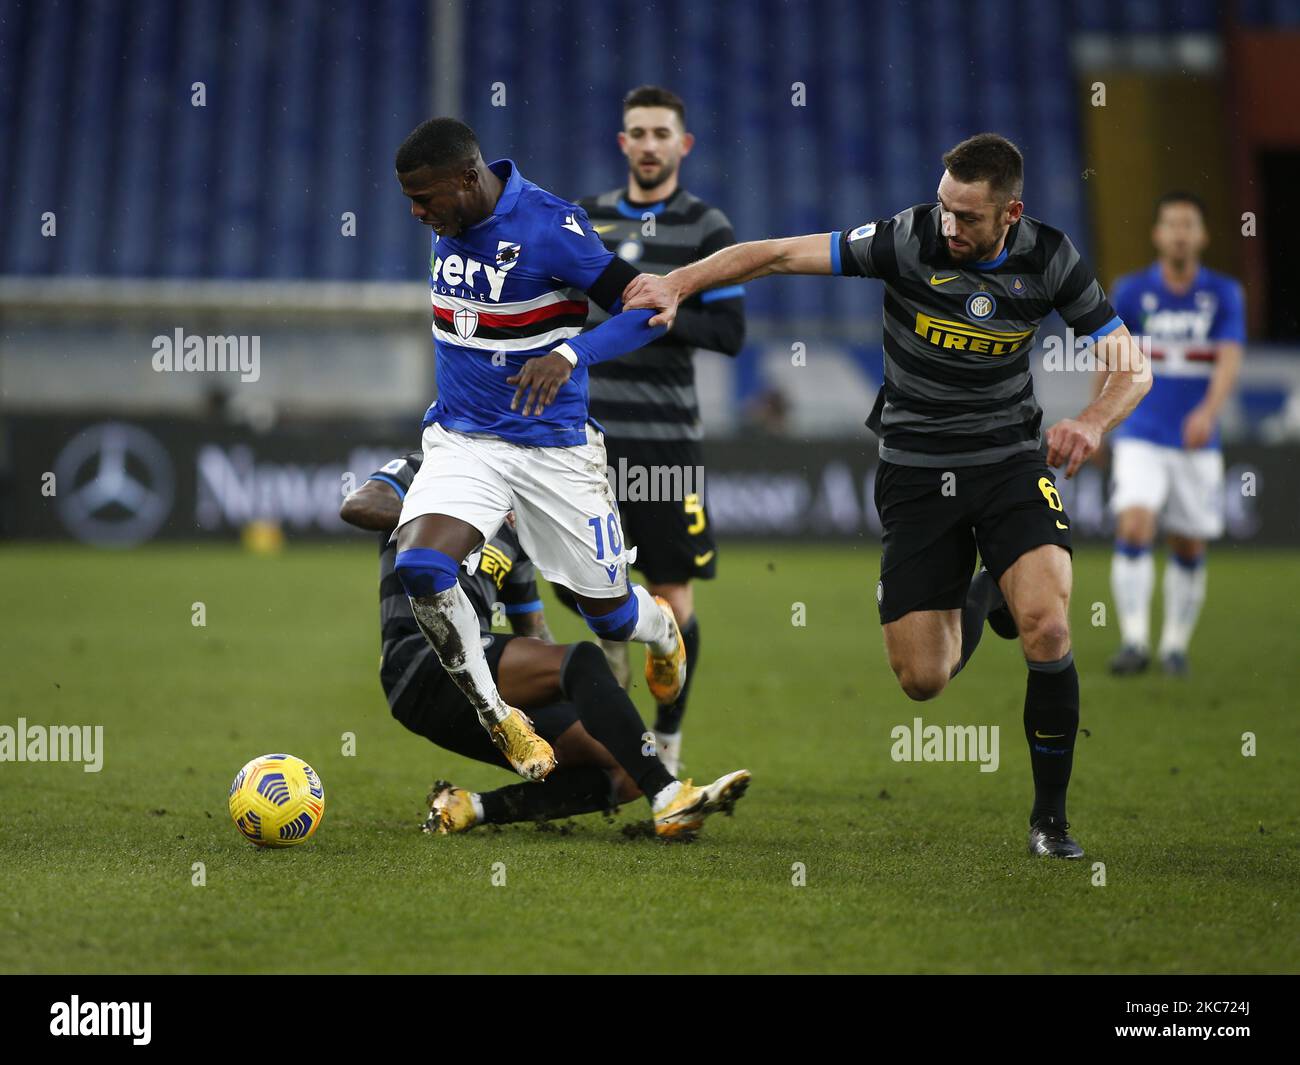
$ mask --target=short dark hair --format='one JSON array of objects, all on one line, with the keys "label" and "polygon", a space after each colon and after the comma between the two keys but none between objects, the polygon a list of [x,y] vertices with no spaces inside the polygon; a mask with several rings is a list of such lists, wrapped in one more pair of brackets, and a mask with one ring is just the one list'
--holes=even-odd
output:
[{"label": "short dark hair", "polygon": [[470,127],[456,119],[448,117],[438,117],[424,121],[410,133],[398,148],[395,159],[395,167],[398,173],[406,173],[425,167],[438,170],[471,163],[479,156],[479,147],[476,136]]},{"label": "short dark hair", "polygon": [[942,160],[947,170],[958,180],[964,183],[987,181],[995,196],[1005,196],[1008,201],[1020,199],[1023,189],[1023,157],[1017,145],[999,134],[986,132],[975,135],[959,143],[943,155]]},{"label": "short dark hair", "polygon": [[1196,208],[1200,215],[1202,224],[1207,224],[1207,211],[1204,201],[1195,193],[1183,190],[1173,190],[1165,193],[1158,198],[1155,204],[1153,222],[1158,222],[1163,208],[1171,204],[1188,204]]},{"label": "short dark hair", "polygon": [[664,107],[673,110],[678,116],[683,129],[685,129],[685,108],[683,100],[676,94],[665,88],[652,85],[641,85],[627,93],[623,101],[623,114],[634,107]]}]

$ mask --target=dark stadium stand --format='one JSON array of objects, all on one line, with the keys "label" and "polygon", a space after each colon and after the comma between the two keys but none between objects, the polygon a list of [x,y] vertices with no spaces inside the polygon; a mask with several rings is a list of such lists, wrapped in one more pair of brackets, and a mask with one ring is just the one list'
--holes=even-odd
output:
[{"label": "dark stadium stand", "polygon": [[[43,240],[37,225],[6,227],[0,274],[243,279],[418,280],[426,248],[391,178],[390,155],[406,131],[429,113],[438,79],[454,78],[448,94],[492,154],[513,155],[533,179],[573,197],[618,183],[621,171],[613,140],[621,94],[644,80],[665,80],[687,100],[699,145],[686,170],[688,185],[729,212],[741,239],[848,226],[931,197],[939,150],[980,127],[1000,130],[1022,144],[1028,160],[1028,209],[1069,231],[1087,254],[1086,203],[1078,193],[1082,161],[1069,41],[1074,33],[1215,32],[1221,14],[1213,0],[1074,2],[1068,19],[1041,20],[1029,0],[984,0],[976,12],[955,0],[867,6],[847,0],[713,4],[550,3],[485,0],[467,6],[452,28],[458,71],[435,71],[429,5],[413,0],[263,3],[69,0],[32,5],[3,0],[0,17],[0,191],[13,210],[57,211],[61,241]],[[795,280],[752,290],[750,311],[756,320],[851,322],[875,317],[880,294],[871,287]],[[1237,6],[1243,24],[1300,25],[1300,0],[1252,0]],[[335,240],[345,210],[357,215],[356,241]],[[190,106],[194,82],[205,84],[206,107]],[[505,87],[507,106],[493,106],[495,84]],[[668,17],[688,33],[658,32]],[[800,82],[806,106],[791,103]]]}]

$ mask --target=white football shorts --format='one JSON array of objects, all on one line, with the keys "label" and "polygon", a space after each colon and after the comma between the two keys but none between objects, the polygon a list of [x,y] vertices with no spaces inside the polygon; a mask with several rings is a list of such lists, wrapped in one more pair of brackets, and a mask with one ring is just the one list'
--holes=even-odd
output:
[{"label": "white football shorts", "polygon": [[1134,438],[1122,438],[1114,441],[1112,453],[1112,478],[1110,508],[1116,514],[1133,506],[1155,512],[1161,528],[1168,532],[1195,539],[1214,540],[1223,534],[1224,461],[1218,448],[1188,449],[1164,446]]},{"label": "white football shorts", "polygon": [[[512,510],[520,545],[546,579],[588,598],[621,598],[628,590],[627,565],[635,559],[635,549],[625,548],[616,499],[607,477],[607,461],[603,435],[588,424],[586,444],[567,447],[524,446],[485,435],[459,433],[431,423],[422,433],[423,461],[405,497],[398,527],[425,514],[446,514],[469,523],[489,541]],[[471,573],[476,567],[477,551],[465,561]]]}]

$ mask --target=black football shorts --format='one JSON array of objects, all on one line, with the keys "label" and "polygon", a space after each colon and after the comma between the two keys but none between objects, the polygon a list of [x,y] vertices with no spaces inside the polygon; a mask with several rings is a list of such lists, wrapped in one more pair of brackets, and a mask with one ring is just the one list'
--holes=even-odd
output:
[{"label": "black football shorts", "polygon": [[704,468],[703,450],[696,441],[641,441],[613,440],[606,437],[607,461],[619,487],[620,459],[628,471],[638,466],[645,470],[646,484],[694,489],[678,492],[671,498],[635,499],[635,484],[630,473],[621,479],[625,486],[618,499],[620,519],[626,541],[637,547],[636,567],[651,584],[683,583],[693,579],[712,579],[716,574],[717,550],[704,501],[700,474]]},{"label": "black football shorts", "polygon": [[944,468],[904,466],[881,460],[875,476],[875,500],[883,527],[881,570],[876,596],[882,625],[914,611],[962,608],[977,557],[997,580],[1019,556],[1042,544],[1056,544],[1072,552],[1069,519],[1055,486],[1055,478],[1041,449],[989,465]]}]

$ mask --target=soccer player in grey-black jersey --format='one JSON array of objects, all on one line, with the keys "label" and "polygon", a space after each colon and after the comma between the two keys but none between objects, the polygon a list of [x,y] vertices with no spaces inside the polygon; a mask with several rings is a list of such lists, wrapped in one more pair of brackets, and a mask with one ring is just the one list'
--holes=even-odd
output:
[{"label": "soccer player in grey-black jersey", "polygon": [[[679,766],[683,720],[700,653],[700,624],[695,614],[692,581],[716,576],[717,554],[700,475],[704,469],[701,418],[695,386],[694,352],[703,349],[734,356],[742,349],[745,333],[743,290],[738,284],[701,291],[681,306],[672,332],[627,356],[591,367],[589,376],[590,414],[603,427],[609,467],[666,471],[667,477],[648,481],[671,486],[672,498],[639,498],[630,490],[618,503],[625,537],[638,550],[635,565],[645,576],[650,593],[671,603],[686,647],[686,683],[675,701],[657,708],[654,731],[660,755],[671,771]],[[725,214],[680,186],[680,163],[693,147],[693,136],[686,130],[684,104],[678,95],[658,86],[640,86],[623,99],[623,125],[617,141],[628,162],[627,185],[579,201],[606,247],[644,272],[662,275],[735,243],[733,229]],[[603,644],[618,674],[626,672],[626,646]]]},{"label": "soccer player in grey-black jersey", "polygon": [[[881,439],[874,494],[883,527],[881,573],[876,592],[889,662],[906,694],[917,701],[936,697],[970,657],[987,621],[1001,637],[1019,637],[1029,670],[1023,716],[1035,789],[1029,836],[1030,853],[1080,859],[1084,851],[1068,833],[1066,799],[1079,717],[1078,675],[1070,651],[1068,605],[1072,579],[1069,523],[1049,467],[1063,465],[1068,478],[1098,449],[1102,434],[1127,417],[1151,385],[1145,358],[1065,234],[1022,213],[1023,160],[1015,144],[988,132],[968,139],[946,153],[936,201],[842,231],[737,245],[661,278],[642,275],[624,290],[625,307],[659,309],[651,324],[670,324],[678,301],[700,290],[779,273],[859,276],[883,280],[885,379],[867,423]],[[1038,325],[1054,309],[1076,333],[1091,336],[1108,370],[1104,387],[1082,413],[1041,432],[1042,413],[1034,397],[1028,362]],[[972,579],[977,550],[983,567]]]},{"label": "soccer player in grey-black jersey", "polygon": [[1029,359],[1039,321],[1055,308],[1076,334],[1100,337],[1121,324],[1093,274],[1064,233],[1023,214],[996,257],[988,261],[948,267],[941,207],[934,203],[916,206],[890,219],[866,224],[841,236],[831,252],[836,274],[885,280],[883,341],[886,373],[867,423],[880,439],[879,456],[888,462],[913,467],[945,468],[988,465],[1039,450],[1042,412],[1034,395]]}]

